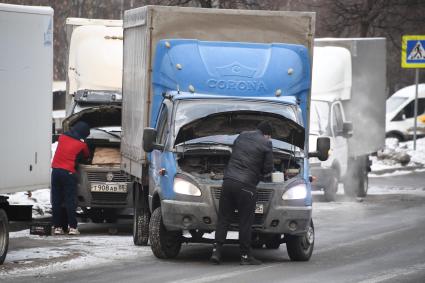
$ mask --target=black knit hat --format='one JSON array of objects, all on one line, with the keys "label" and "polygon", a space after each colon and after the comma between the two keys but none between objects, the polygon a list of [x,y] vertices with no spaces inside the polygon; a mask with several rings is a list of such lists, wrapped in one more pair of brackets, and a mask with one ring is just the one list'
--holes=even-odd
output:
[{"label": "black knit hat", "polygon": [[72,135],[79,139],[84,139],[88,137],[90,133],[90,127],[86,122],[82,121],[78,121],[71,129],[71,133],[74,134]]},{"label": "black knit hat", "polygon": [[262,121],[257,125],[257,129],[261,131],[264,134],[262,135],[267,135],[271,136],[273,130],[270,122],[268,121]]}]

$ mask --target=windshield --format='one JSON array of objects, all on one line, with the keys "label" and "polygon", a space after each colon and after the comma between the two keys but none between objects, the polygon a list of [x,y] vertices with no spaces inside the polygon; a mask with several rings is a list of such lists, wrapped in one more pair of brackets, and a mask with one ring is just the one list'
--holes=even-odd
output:
[{"label": "windshield", "polygon": [[329,105],[327,102],[321,101],[311,101],[310,125],[310,132],[313,133],[321,135],[325,133],[329,122]]},{"label": "windshield", "polygon": [[298,122],[296,108],[290,105],[270,102],[230,100],[186,100],[180,101],[175,112],[175,125],[174,132],[176,144],[183,144],[206,143],[231,145],[240,132],[254,129],[259,122],[263,120],[269,120],[274,126],[274,143],[276,147],[285,149],[290,147],[289,143],[303,147],[304,131]]},{"label": "windshield", "polygon": [[253,101],[225,100],[216,101],[210,100],[186,100],[184,101],[180,101],[175,116],[175,124],[176,130],[194,120],[216,113],[238,111],[253,111],[277,114],[285,117],[297,123],[297,118],[294,110],[291,106],[273,103]]},{"label": "windshield", "polygon": [[90,131],[90,135],[86,138],[89,140],[106,140],[110,142],[120,142],[121,138],[121,127],[115,126],[104,126],[106,127],[101,127],[91,128]]},{"label": "windshield", "polygon": [[392,96],[386,100],[386,112],[389,113],[393,112],[394,111],[408,99],[407,97]]}]

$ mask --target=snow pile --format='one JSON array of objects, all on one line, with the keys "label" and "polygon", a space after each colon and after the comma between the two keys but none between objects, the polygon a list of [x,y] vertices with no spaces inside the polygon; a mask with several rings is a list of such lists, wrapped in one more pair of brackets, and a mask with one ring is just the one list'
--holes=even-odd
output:
[{"label": "snow pile", "polygon": [[13,205],[33,205],[32,212],[33,218],[48,217],[52,216],[51,215],[50,193],[50,189],[41,189],[36,191],[28,192],[21,192],[10,194],[8,194],[9,198],[9,203]]},{"label": "snow pile", "polygon": [[385,149],[377,153],[377,156],[371,156],[372,164],[372,171],[378,171],[392,169],[411,167],[421,167],[425,165],[425,138],[418,139],[416,146],[416,152],[413,148],[413,141],[403,142],[398,143],[397,139],[389,138],[386,141]]}]

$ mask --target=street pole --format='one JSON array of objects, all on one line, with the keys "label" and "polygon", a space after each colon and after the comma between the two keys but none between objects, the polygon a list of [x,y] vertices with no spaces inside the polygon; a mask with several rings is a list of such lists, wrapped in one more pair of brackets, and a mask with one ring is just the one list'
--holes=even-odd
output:
[{"label": "street pole", "polygon": [[417,130],[417,124],[418,106],[418,93],[419,75],[419,68],[416,68],[415,77],[415,82],[416,86],[415,95],[414,114],[414,140],[413,149],[416,151]]}]

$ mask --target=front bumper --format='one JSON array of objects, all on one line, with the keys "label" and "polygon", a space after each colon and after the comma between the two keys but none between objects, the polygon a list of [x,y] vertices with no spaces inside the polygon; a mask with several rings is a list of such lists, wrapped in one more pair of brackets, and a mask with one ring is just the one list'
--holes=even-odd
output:
[{"label": "front bumper", "polygon": [[[258,195],[257,200],[257,204],[262,204],[264,209],[262,214],[255,214],[255,219],[252,227],[254,232],[280,234],[301,234],[306,232],[312,216],[312,206],[305,206],[304,200],[290,201],[283,201],[281,198],[284,190],[278,187],[274,184],[260,184],[257,189]],[[204,186],[203,195],[196,202],[196,197],[178,195],[178,199],[168,200],[162,200],[161,207],[164,225],[169,230],[190,230],[195,229],[205,231],[213,231],[216,229],[218,208],[221,188],[216,186]],[[238,217],[236,212],[230,227],[231,230],[238,230]]]},{"label": "front bumper", "polygon": [[[78,205],[80,207],[107,208],[129,208],[133,207],[133,184],[126,175],[122,173],[119,166],[80,165],[78,172],[78,189],[77,193]],[[112,183],[127,186],[127,192],[91,192],[91,183],[104,184]],[[109,182],[107,179],[107,173],[113,173],[113,178]]]}]

